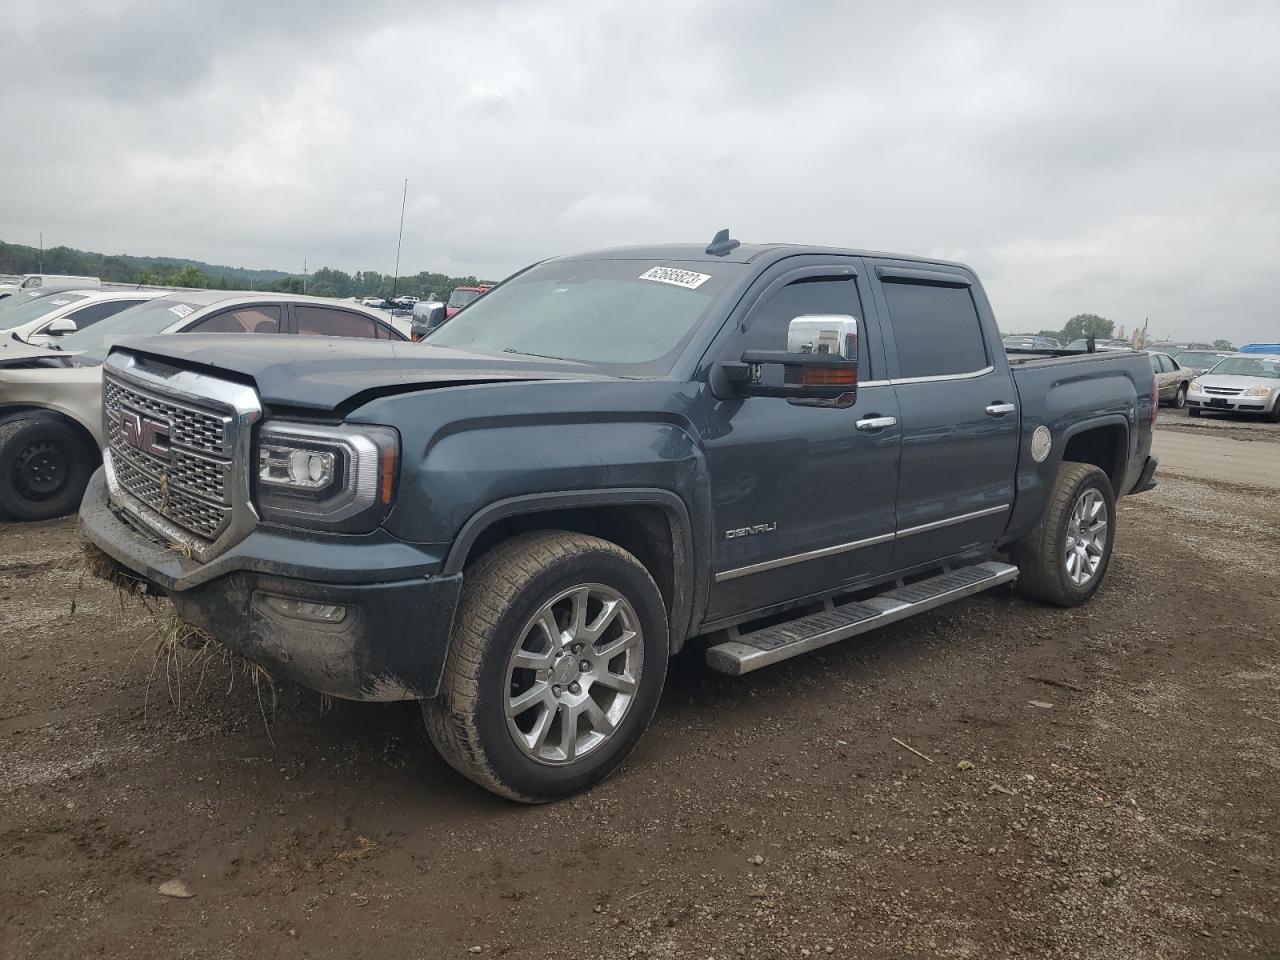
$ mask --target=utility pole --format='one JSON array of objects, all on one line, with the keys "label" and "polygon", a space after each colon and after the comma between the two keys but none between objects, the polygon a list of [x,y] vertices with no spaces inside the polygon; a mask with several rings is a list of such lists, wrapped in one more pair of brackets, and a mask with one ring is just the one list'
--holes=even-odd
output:
[{"label": "utility pole", "polygon": [[43,235],[41,231],[39,234],[39,247],[38,272],[43,274]]},{"label": "utility pole", "polygon": [[304,287],[303,294],[305,295],[307,291],[308,271],[307,259],[304,257]]},{"label": "utility pole", "polygon": [[404,215],[407,198],[407,178],[405,178],[402,199],[402,206],[395,264],[395,272],[393,278],[392,298],[396,297],[396,289],[398,282],[398,273],[403,232]]}]

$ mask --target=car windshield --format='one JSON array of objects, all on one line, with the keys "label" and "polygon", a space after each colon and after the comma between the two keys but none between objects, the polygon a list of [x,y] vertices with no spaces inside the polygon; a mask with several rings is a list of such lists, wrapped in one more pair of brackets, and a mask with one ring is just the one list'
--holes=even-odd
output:
[{"label": "car windshield", "polygon": [[172,297],[162,297],[128,309],[75,333],[64,336],[58,340],[58,347],[68,352],[80,352],[84,360],[102,362],[117,341],[125,336],[152,335],[163,332],[166,328],[202,308],[199,304],[188,303]]},{"label": "car windshield", "polygon": [[424,342],[490,354],[513,353],[598,364],[622,375],[657,376],[669,373],[679,351],[689,340],[714,299],[740,276],[743,264],[720,262],[675,266],[635,260],[592,260],[584,261],[551,261],[527,270],[494,289],[436,329]]},{"label": "car windshield", "polygon": [[456,289],[451,294],[447,304],[452,307],[462,307],[472,302],[480,295],[480,291]]},{"label": "car windshield", "polygon": [[86,294],[60,293],[28,300],[15,304],[12,308],[0,313],[0,330],[10,330],[51,313],[55,312],[70,304],[86,298]]},{"label": "car windshield", "polygon": [[1222,359],[1210,372],[1215,375],[1255,377],[1271,379],[1280,379],[1280,359],[1235,356]]},{"label": "car windshield", "polygon": [[1217,363],[1220,357],[1217,353],[1201,351],[1184,351],[1174,354],[1174,358],[1180,365],[1207,369]]}]

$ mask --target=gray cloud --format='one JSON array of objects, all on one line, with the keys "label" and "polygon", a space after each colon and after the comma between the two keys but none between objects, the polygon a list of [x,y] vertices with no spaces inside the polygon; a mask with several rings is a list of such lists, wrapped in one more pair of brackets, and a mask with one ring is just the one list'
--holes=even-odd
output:
[{"label": "gray cloud", "polygon": [[1270,3],[1081,3],[1057,9],[1013,2],[902,5],[708,0],[636,4],[335,2],[271,3],[223,0],[194,5],[76,0],[55,4],[17,0],[0,62],[7,126],[0,167],[5,193],[0,238],[104,250],[296,269],[303,263],[391,270],[402,176],[411,180],[402,267],[500,276],[540,256],[621,243],[702,239],[726,224],[744,239],[806,241],[944,255],[966,260],[981,270],[1006,330],[1057,326],[1076,311],[1100,312],[1129,327],[1148,318],[1155,333],[1278,340],[1273,254],[1280,249],[1280,75],[1270,40],[1280,34],[1280,8]]}]

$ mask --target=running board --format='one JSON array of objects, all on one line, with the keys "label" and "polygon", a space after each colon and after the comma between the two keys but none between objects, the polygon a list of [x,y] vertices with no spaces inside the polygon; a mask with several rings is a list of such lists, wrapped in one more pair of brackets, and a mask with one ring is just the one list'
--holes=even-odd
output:
[{"label": "running board", "polygon": [[1015,566],[993,561],[963,567],[911,584],[897,587],[875,597],[831,608],[818,613],[749,633],[738,633],[728,640],[708,648],[705,659],[712,669],[731,675],[741,675],[903,619],[1014,580],[1019,573]]}]

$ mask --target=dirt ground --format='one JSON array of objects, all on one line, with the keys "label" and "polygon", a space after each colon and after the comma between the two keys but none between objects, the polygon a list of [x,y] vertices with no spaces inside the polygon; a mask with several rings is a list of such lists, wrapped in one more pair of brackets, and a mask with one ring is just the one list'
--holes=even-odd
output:
[{"label": "dirt ground", "polygon": [[[762,957],[1280,957],[1280,506],[1273,492],[1191,477],[1170,467],[1156,491],[1124,501],[1110,581],[1090,606],[1063,612],[998,591],[741,679],[711,674],[694,654],[675,661],[654,727],[622,772],[586,796],[552,806],[525,809],[496,799],[457,777],[433,753],[413,705],[322,704],[296,687],[258,690],[224,664],[181,662],[181,683],[154,661],[154,620],[76,571],[77,535],[73,522],[0,526],[0,957],[117,957]],[[1203,426],[1166,413],[1161,428],[1269,445],[1280,466],[1280,430]],[[192,898],[162,897],[157,888],[178,878]]]}]

